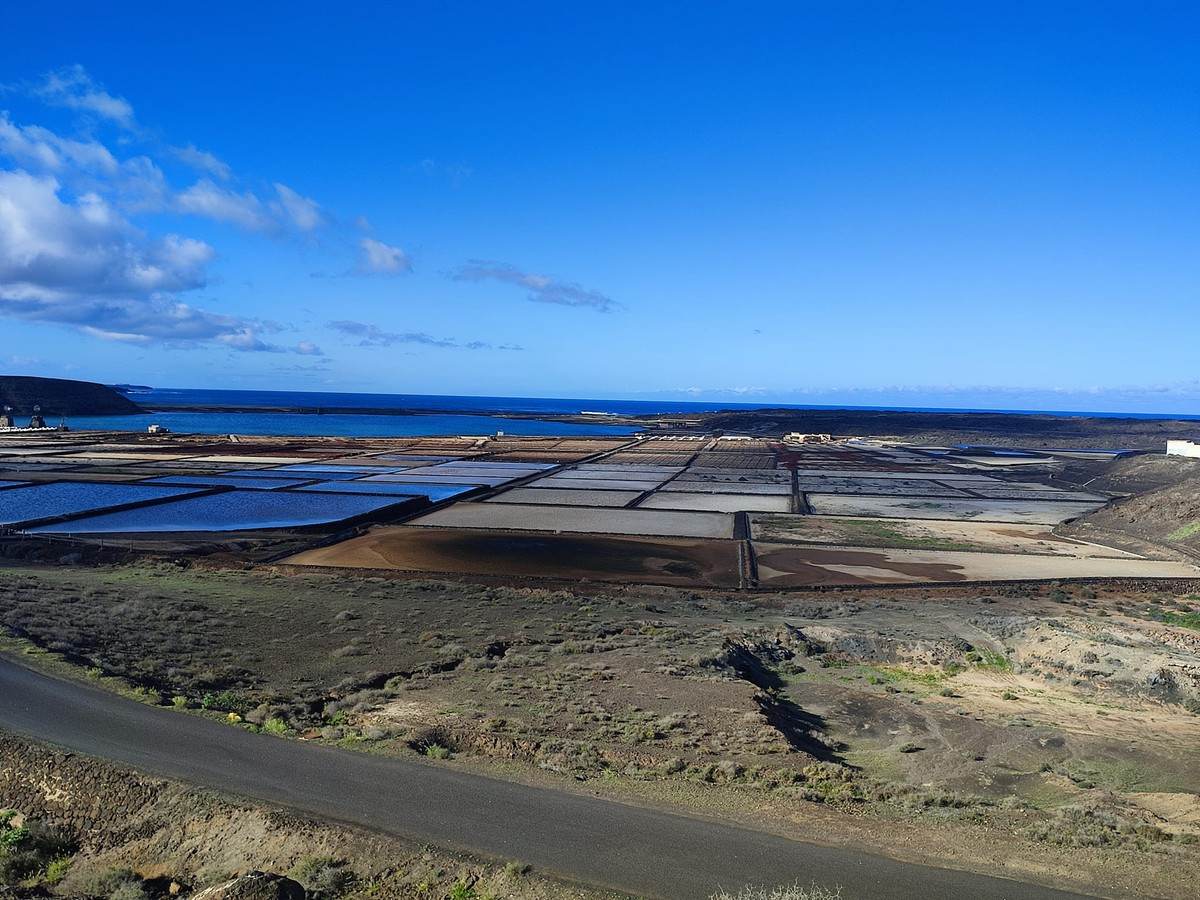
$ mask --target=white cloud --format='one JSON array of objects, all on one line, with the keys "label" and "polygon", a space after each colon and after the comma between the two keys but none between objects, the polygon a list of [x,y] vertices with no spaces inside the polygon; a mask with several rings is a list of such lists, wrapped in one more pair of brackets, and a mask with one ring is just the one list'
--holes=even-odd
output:
[{"label": "white cloud", "polygon": [[181,302],[173,295],[203,287],[214,251],[207,243],[171,233],[155,239],[138,230],[100,196],[90,193],[64,201],[57,178],[20,171],[0,171],[0,315],[70,326],[100,339],[141,344],[159,342],[192,343],[214,341],[242,350],[272,349],[257,334],[274,326],[234,316],[211,313]]},{"label": "white cloud", "polygon": [[357,339],[357,345],[361,347],[391,347],[398,344],[415,344],[447,348],[474,350],[490,350],[521,351],[523,347],[513,344],[504,344],[496,346],[484,341],[475,341],[461,343],[451,338],[436,338],[424,332],[393,332],[382,329],[375,325],[351,320],[340,320],[327,323],[327,327],[347,337]]},{"label": "white cloud", "polygon": [[230,223],[251,230],[267,230],[274,224],[259,199],[251,192],[239,193],[219,186],[210,180],[203,179],[175,196],[174,207],[181,212]]},{"label": "white cloud", "polygon": [[199,149],[193,143],[185,146],[169,148],[172,155],[180,161],[199,172],[213,176],[223,181],[228,181],[232,176],[232,170],[228,165],[213,154]]},{"label": "white cloud", "polygon": [[303,232],[309,232],[320,226],[325,221],[320,207],[315,201],[301,195],[287,186],[276,182],[274,185],[278,198],[277,204],[273,204],[284,222]]},{"label": "white cloud", "polygon": [[594,309],[599,312],[609,312],[620,307],[619,303],[599,291],[585,288],[576,283],[563,281],[550,276],[522,271],[509,264],[483,260],[472,260],[451,274],[453,280],[477,282],[491,280],[515,285],[528,290],[527,299],[533,302]]},{"label": "white cloud", "polygon": [[176,211],[232,224],[247,230],[274,233],[281,233],[289,230],[307,232],[316,228],[324,221],[318,204],[279,184],[275,185],[279,199],[266,204],[252,191],[239,192],[219,185],[208,179],[201,179],[174,197],[173,206]]},{"label": "white cloud", "polygon": [[214,253],[208,244],[170,234],[158,240],[144,238],[98,195],[89,193],[68,204],[59,199],[59,182],[51,176],[36,176],[20,171],[1,171],[0,176],[0,285],[7,295],[43,299],[75,294],[81,290],[108,295],[186,290],[204,285],[204,268]]},{"label": "white cloud", "polygon": [[30,88],[30,93],[50,104],[101,117],[129,130],[136,129],[136,124],[132,105],[124,98],[112,95],[96,84],[82,65],[75,64],[46,74],[41,81]]},{"label": "white cloud", "polygon": [[[317,359],[325,354],[312,340],[285,346],[271,342],[270,336],[288,327],[248,317],[208,312],[184,302],[180,296],[204,287],[215,252],[207,243],[174,233],[164,234],[144,215],[161,212],[201,217],[276,237],[314,232],[332,220],[315,200],[278,181],[257,192],[242,185],[225,161],[191,143],[174,146],[160,142],[138,124],[130,102],[105,90],[80,66],[70,66],[13,88],[31,97],[82,114],[79,133],[68,137],[37,124],[18,123],[0,109],[0,316],[63,325],[104,340],[138,344],[164,342],[186,347],[206,342],[248,352],[292,353]],[[397,271],[408,265],[402,251],[378,242],[367,257],[378,271]],[[169,160],[168,173],[184,165],[200,174],[182,191],[171,184],[158,161]],[[123,131],[116,143],[96,136],[114,124]],[[122,158],[133,147],[143,152]]]},{"label": "white cloud", "polygon": [[20,163],[42,171],[60,171],[68,166],[73,166],[86,171],[114,173],[120,168],[117,160],[103,144],[93,140],[82,141],[63,138],[48,129],[36,125],[20,126],[13,123],[6,112],[0,111],[0,152]]},{"label": "white cloud", "polygon": [[361,238],[360,243],[360,257],[358,268],[360,273],[383,274],[400,274],[412,272],[411,260],[402,249],[371,238]]}]

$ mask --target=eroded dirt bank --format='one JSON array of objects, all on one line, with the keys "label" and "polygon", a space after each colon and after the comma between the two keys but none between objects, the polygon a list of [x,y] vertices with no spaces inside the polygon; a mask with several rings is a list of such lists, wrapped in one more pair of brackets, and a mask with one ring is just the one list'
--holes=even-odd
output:
[{"label": "eroded dirt bank", "polygon": [[546,879],[518,862],[488,862],[225,798],[119,767],[0,734],[0,810],[8,810],[0,835],[23,828],[45,843],[49,834],[56,840],[53,855],[32,871],[18,871],[0,854],[0,875],[21,875],[0,884],[0,896],[105,897],[120,888],[122,898],[192,895],[256,870],[288,876],[312,898],[509,897],[545,900],[602,898],[609,895]]}]

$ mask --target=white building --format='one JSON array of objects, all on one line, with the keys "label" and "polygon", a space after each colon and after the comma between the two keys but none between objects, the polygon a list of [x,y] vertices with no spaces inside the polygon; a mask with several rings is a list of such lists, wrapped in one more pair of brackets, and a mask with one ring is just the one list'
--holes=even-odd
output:
[{"label": "white building", "polygon": [[1166,451],[1167,455],[1171,455],[1195,458],[1200,458],[1200,443],[1188,440],[1168,440]]},{"label": "white building", "polygon": [[785,442],[802,444],[811,443],[825,443],[832,442],[833,439],[831,434],[823,433],[806,433],[792,432],[787,434],[783,438]]}]

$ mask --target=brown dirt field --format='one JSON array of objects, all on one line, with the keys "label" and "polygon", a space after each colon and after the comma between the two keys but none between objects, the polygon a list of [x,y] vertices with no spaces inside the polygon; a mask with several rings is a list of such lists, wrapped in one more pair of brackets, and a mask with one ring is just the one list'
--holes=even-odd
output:
[{"label": "brown dirt field", "polygon": [[822,544],[863,547],[925,548],[932,550],[957,550],[986,552],[1134,558],[1128,552],[1053,533],[1052,526],[940,520],[873,519],[799,515],[753,514],[751,518],[753,533],[757,539],[779,543]]},{"label": "brown dirt field", "polygon": [[387,569],[419,572],[446,573],[714,587],[737,587],[739,578],[736,544],[726,541],[581,536],[412,527],[380,528],[348,541],[299,554],[283,561],[291,565]]},{"label": "brown dirt field", "polygon": [[774,544],[755,541],[754,548],[760,585],[770,588],[794,588],[833,584],[853,585],[934,582],[1045,580],[1057,578],[1128,577],[1191,579],[1200,575],[1200,569],[1184,563],[1133,558],[1075,557],[1049,554],[1035,555],[988,553],[952,550],[803,546],[795,544]]},{"label": "brown dirt field", "polygon": [[[771,587],[804,587],[823,584],[856,585],[922,580],[941,582],[953,582],[967,580],[960,567],[951,563],[907,562],[890,558],[888,553],[855,548],[822,548],[787,545],[755,544],[760,582]],[[830,567],[872,570],[875,574],[855,574]]]}]

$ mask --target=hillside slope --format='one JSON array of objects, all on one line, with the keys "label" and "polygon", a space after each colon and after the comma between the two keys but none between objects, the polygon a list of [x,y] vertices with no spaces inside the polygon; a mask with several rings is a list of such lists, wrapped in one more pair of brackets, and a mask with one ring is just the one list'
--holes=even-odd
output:
[{"label": "hillside slope", "polygon": [[28,376],[0,375],[0,405],[11,406],[16,416],[28,416],[38,404],[46,417],[76,415],[115,415],[140,413],[142,409],[117,391],[107,386],[90,382]]}]

